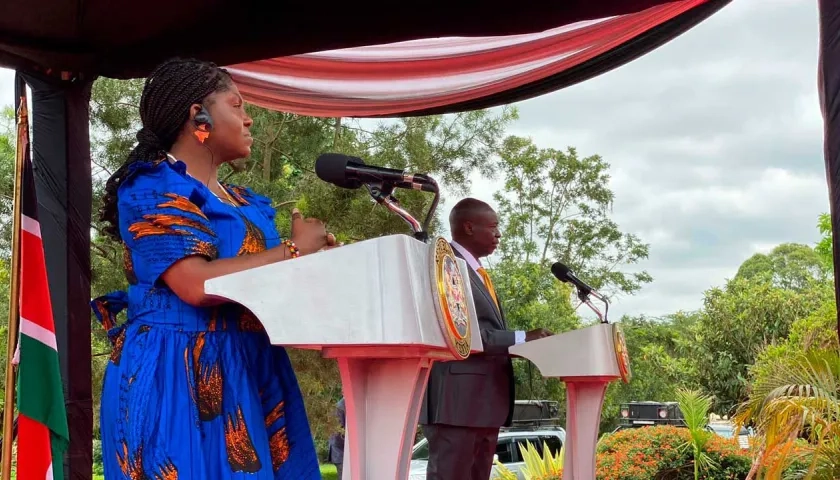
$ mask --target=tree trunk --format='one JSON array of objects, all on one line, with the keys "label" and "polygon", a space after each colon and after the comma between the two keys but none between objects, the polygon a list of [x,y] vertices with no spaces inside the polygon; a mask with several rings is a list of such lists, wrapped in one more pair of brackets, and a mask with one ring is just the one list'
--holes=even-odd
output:
[{"label": "tree trunk", "polygon": [[335,120],[335,126],[333,144],[333,148],[336,148],[339,138],[340,138],[341,124],[342,117],[336,117]]},{"label": "tree trunk", "polygon": [[264,181],[269,182],[271,179],[271,163],[273,148],[273,142],[267,146],[263,156],[263,174],[262,176]]}]

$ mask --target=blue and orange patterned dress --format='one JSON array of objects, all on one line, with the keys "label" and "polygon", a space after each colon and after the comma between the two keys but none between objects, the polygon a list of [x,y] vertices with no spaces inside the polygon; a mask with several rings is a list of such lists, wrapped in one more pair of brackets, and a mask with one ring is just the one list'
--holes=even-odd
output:
[{"label": "blue and orange patterned dress", "polygon": [[[246,308],[233,304],[197,309],[179,299],[159,278],[170,266],[186,256],[199,255],[212,259],[246,255],[274,247],[281,242],[274,224],[275,213],[268,199],[242,187],[224,186],[240,206],[233,206],[218,199],[206,186],[189,176],[182,161],[138,162],[120,185],[118,196],[119,228],[125,247],[124,261],[129,290],[112,293],[92,301],[92,308],[111,338],[113,349],[105,374],[101,406],[101,433],[105,479],[204,480],[250,479],[320,479],[319,467],[301,393],[285,349],[271,345],[259,321]],[[127,307],[127,321],[118,325],[117,314]]]}]

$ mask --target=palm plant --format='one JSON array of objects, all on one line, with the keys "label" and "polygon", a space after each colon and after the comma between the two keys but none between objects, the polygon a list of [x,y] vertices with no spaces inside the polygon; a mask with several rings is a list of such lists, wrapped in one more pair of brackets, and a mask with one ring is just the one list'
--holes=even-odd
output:
[{"label": "palm plant", "polygon": [[708,424],[709,414],[713,398],[695,390],[677,389],[676,394],[678,404],[689,432],[689,439],[680,448],[692,450],[694,462],[694,480],[700,480],[700,470],[709,470],[717,468],[717,464],[705,451],[705,446],[713,434],[706,429]]},{"label": "palm plant", "polygon": [[[525,464],[521,471],[526,480],[559,480],[562,478],[565,450],[565,444],[559,452],[553,454],[546,444],[543,442],[542,456],[530,442],[526,440],[525,445],[519,444],[519,449]],[[496,459],[497,473],[493,480],[517,480],[517,476]]]},{"label": "palm plant", "polygon": [[795,460],[806,466],[799,474],[799,478],[826,480],[840,478],[840,351],[833,348],[826,350],[815,350],[798,353],[794,358],[779,358],[767,370],[767,374],[754,382],[748,401],[740,406],[734,418],[738,426],[750,423],[755,424],[757,449],[753,470],[748,479],[761,474],[765,480],[775,480],[784,478],[783,473]]}]

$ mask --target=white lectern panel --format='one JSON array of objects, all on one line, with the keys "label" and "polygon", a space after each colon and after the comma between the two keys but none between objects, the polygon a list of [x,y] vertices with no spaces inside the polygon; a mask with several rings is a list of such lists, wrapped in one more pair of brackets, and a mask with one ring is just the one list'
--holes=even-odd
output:
[{"label": "white lectern panel", "polygon": [[[447,348],[435,311],[429,269],[430,246],[405,235],[392,235],[362,242],[209,280],[205,286],[206,293],[235,301],[249,308],[263,323],[272,343],[290,346],[412,345]],[[465,280],[472,317],[472,351],[483,351],[469,283],[469,277],[466,262],[458,261]]]},{"label": "white lectern panel", "polygon": [[612,324],[598,324],[510,347],[509,351],[511,355],[520,356],[529,360],[536,366],[544,377],[568,378],[573,377],[619,377],[620,373],[615,353]]}]

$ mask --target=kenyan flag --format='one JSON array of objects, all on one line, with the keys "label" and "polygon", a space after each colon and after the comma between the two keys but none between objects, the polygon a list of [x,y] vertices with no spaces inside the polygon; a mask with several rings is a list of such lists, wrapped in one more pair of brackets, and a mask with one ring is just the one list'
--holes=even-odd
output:
[{"label": "kenyan flag", "polygon": [[20,335],[16,358],[18,366],[17,404],[19,412],[18,423],[17,478],[21,480],[63,479],[63,453],[69,441],[68,428],[51,303],[43,247],[37,213],[37,201],[32,168],[28,152],[28,128],[25,96],[20,108],[20,116],[23,120],[18,126],[18,155],[22,155],[23,174],[21,188],[21,215],[16,225],[20,233],[20,253],[18,265],[20,273],[19,293],[20,305]]}]

